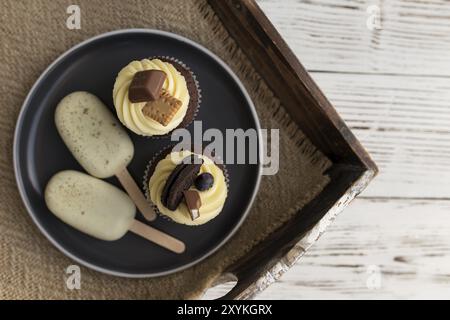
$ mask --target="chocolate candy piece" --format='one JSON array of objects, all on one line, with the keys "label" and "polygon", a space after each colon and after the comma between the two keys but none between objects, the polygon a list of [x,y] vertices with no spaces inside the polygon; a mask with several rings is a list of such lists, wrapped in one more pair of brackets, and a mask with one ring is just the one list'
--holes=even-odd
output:
[{"label": "chocolate candy piece", "polygon": [[185,190],[183,193],[185,201],[189,211],[192,220],[194,220],[200,217],[199,209],[201,206],[201,200],[198,192],[194,190]]},{"label": "chocolate candy piece", "polygon": [[194,183],[196,188],[200,191],[205,191],[209,189],[213,186],[214,182],[214,177],[209,173],[206,172],[201,174],[196,178]]},{"label": "chocolate candy piece", "polygon": [[177,177],[173,183],[166,200],[167,204],[167,208],[170,210],[176,210],[182,200],[183,196],[183,191],[184,191],[190,188],[199,172],[201,164],[187,164],[180,172]]},{"label": "chocolate candy piece", "polygon": [[146,102],[159,99],[166,76],[164,72],[160,70],[146,70],[144,71],[140,71],[135,74],[129,87],[128,98],[133,103]]},{"label": "chocolate candy piece", "polygon": [[177,165],[173,171],[171,173],[165,183],[161,196],[161,202],[166,208],[167,206],[167,198],[174,181],[175,181],[179,174],[183,169],[186,165],[184,163],[180,163],[182,164]]},{"label": "chocolate candy piece", "polygon": [[[178,206],[182,199],[182,191],[189,189],[192,184],[195,177],[198,173],[203,162],[203,160],[195,155],[191,155],[184,158],[181,163],[176,166],[167,179],[161,195],[161,200],[162,204],[171,210],[175,210]],[[179,189],[184,179],[189,176],[189,169],[196,171],[195,176],[192,177],[192,182],[188,186],[184,188]],[[174,199],[179,202],[170,204],[168,200],[170,196],[174,197],[174,193],[180,192],[180,200]]]},{"label": "chocolate candy piece", "polygon": [[171,96],[169,93],[164,90],[163,89],[161,95],[157,100],[147,102],[142,111],[144,115],[153,119],[158,122],[164,126],[168,125],[182,105],[181,101]]}]

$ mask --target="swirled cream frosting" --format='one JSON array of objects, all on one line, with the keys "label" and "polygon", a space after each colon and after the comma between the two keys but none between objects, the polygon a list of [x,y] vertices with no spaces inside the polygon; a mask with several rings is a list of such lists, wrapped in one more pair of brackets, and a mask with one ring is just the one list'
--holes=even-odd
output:
[{"label": "swirled cream frosting", "polygon": [[[166,134],[176,128],[182,121],[186,114],[190,98],[185,79],[175,67],[171,63],[163,61],[159,59],[144,59],[140,61],[133,61],[121,70],[116,79],[113,90],[113,99],[115,107],[119,120],[128,128],[137,134],[147,136]],[[167,91],[171,96],[181,101],[182,105],[168,125],[164,126],[155,120],[148,117],[143,114],[142,110],[147,102],[134,103],[130,102],[128,96],[129,87],[135,73],[147,70],[160,70],[165,72],[167,76],[162,88]]]},{"label": "swirled cream frosting", "polygon": [[199,191],[193,187],[190,189],[198,191],[202,204],[199,210],[200,217],[194,220],[191,219],[188,208],[183,200],[175,211],[171,211],[162,204],[161,198],[164,186],[170,174],[183,159],[193,153],[189,151],[181,151],[179,152],[173,152],[169,154],[163,159],[158,162],[152,175],[149,182],[149,193],[151,200],[162,214],[167,216],[177,223],[189,225],[200,225],[205,223],[216,217],[221,211],[225,202],[228,192],[225,177],[223,171],[208,157],[201,155],[196,155],[203,159],[199,174],[207,172],[211,174],[214,178],[214,183],[212,187],[205,191]]}]

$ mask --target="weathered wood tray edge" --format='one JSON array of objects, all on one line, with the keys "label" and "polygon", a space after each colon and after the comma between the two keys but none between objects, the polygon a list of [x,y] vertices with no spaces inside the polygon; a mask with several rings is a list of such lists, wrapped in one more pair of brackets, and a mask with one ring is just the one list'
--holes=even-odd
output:
[{"label": "weathered wood tray edge", "polygon": [[288,111],[293,119],[308,137],[334,164],[328,172],[331,179],[329,184],[320,195],[299,212],[292,221],[275,232],[261,243],[246,256],[231,267],[216,283],[234,279],[238,284],[222,299],[244,299],[251,298],[276,280],[295,263],[320,236],[339,213],[362,191],[366,188],[378,171],[377,167],[368,154],[309,75],[288,46],[254,0],[207,0],[225,27],[246,54],[250,61],[257,67],[260,74]]}]

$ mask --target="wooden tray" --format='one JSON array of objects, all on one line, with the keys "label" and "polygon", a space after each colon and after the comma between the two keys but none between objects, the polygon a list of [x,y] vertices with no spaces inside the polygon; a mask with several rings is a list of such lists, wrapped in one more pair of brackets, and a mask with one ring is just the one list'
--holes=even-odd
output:
[{"label": "wooden tray", "polygon": [[222,21],[228,31],[248,57],[272,90],[305,134],[333,163],[328,172],[330,182],[321,194],[296,214],[295,218],[268,237],[243,258],[232,266],[220,279],[218,283],[233,279],[237,281],[235,287],[222,298],[229,299],[239,299],[250,298],[267,287],[291,267],[318,238],[335,216],[348,205],[350,201],[364,189],[376,174],[378,170],[375,164],[315,83],[268,19],[253,0],[207,0]]}]

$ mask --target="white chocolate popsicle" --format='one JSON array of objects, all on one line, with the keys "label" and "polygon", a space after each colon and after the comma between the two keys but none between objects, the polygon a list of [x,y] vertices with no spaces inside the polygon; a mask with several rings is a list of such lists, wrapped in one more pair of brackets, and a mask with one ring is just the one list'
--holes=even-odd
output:
[{"label": "white chocolate popsicle", "polygon": [[177,253],[182,253],[185,249],[184,243],[160,231],[135,220],[135,205],[126,194],[111,184],[78,171],[67,170],[59,172],[50,179],[45,190],[45,200],[49,210],[64,222],[78,230],[101,240],[112,241],[121,239],[129,230],[165,248]]},{"label": "white chocolate popsicle", "polygon": [[60,101],[55,112],[55,124],[60,135],[68,148],[79,163],[90,174],[98,178],[106,178],[116,175],[119,180],[138,208],[147,220],[153,220],[157,217],[154,211],[129,173],[126,168],[133,158],[134,152],[133,143],[119,122],[102,102],[94,95],[88,92],[78,91],[68,95]]}]

